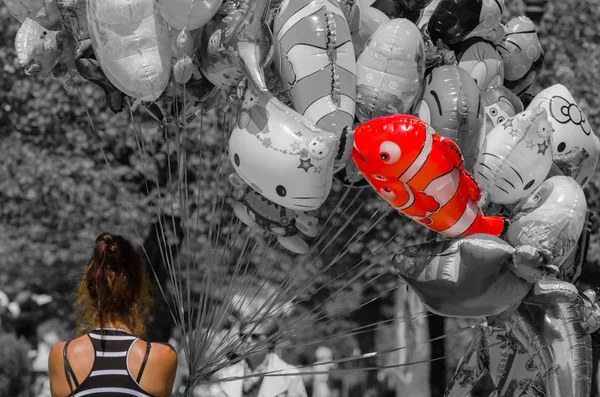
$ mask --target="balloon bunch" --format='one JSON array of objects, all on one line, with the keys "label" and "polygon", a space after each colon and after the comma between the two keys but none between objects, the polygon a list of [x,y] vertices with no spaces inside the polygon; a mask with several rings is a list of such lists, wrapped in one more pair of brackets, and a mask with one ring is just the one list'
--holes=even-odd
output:
[{"label": "balloon bunch", "polygon": [[[52,72],[55,77],[79,75],[103,88],[109,109],[120,112],[129,97],[141,102],[160,122],[186,124],[202,110],[216,106],[222,97],[239,107],[238,117],[229,139],[229,156],[235,171],[229,178],[239,195],[234,210],[241,221],[258,230],[273,234],[284,247],[298,254],[309,251],[303,236],[316,237],[318,219],[306,213],[319,209],[328,197],[334,178],[350,187],[370,187],[399,212],[431,230],[437,240],[398,251],[392,260],[395,268],[431,311],[447,316],[489,318],[474,348],[487,347],[488,360],[466,356],[462,363],[486,364],[499,384],[520,384],[522,389],[539,387],[554,395],[584,396],[589,387],[589,330],[597,328],[600,310],[595,299],[579,294],[573,285],[581,272],[587,246],[585,186],[594,173],[600,153],[600,142],[570,91],[559,83],[543,90],[528,103],[524,102],[541,69],[544,56],[533,22],[522,15],[502,25],[503,0],[4,0],[11,12],[22,23],[15,40],[18,59],[27,74]],[[493,366],[498,356],[512,349],[494,349],[493,338],[521,345],[513,351],[530,356],[524,367],[538,369],[539,377],[528,375],[526,385],[513,372]],[[540,329],[537,322],[543,314],[556,326],[557,334]],[[576,347],[570,361],[552,362]],[[471,384],[463,379],[450,385],[449,394],[457,384]]]}]

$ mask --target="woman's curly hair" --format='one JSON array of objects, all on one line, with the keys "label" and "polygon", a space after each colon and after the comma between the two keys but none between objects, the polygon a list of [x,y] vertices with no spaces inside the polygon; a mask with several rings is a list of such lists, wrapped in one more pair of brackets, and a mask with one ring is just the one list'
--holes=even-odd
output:
[{"label": "woman's curly hair", "polygon": [[92,257],[86,266],[84,277],[77,287],[76,302],[80,307],[78,323],[78,334],[84,334],[96,327],[103,327],[108,323],[119,322],[128,327],[134,335],[140,337],[144,336],[147,317],[153,302],[150,286],[150,282],[144,262],[128,240],[122,236],[103,233],[97,237]]}]

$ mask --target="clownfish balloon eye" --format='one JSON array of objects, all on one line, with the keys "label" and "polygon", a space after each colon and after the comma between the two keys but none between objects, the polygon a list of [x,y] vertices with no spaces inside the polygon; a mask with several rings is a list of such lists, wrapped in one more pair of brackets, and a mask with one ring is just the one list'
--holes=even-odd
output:
[{"label": "clownfish balloon eye", "polygon": [[380,157],[382,161],[386,164],[393,164],[397,162],[400,158],[401,154],[401,149],[396,143],[388,141],[384,141],[380,146]]}]

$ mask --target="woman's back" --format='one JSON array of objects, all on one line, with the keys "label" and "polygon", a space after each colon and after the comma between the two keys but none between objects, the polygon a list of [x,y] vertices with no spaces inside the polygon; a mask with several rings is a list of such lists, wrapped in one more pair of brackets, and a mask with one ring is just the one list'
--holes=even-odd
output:
[{"label": "woman's back", "polygon": [[171,395],[177,364],[177,354],[169,346],[156,343],[151,345],[135,337],[144,334],[146,321],[152,302],[149,286],[150,282],[143,260],[128,240],[122,236],[103,233],[97,237],[92,256],[85,268],[85,272],[77,288],[76,302],[81,308],[77,327],[84,335],[70,342],[56,344],[52,349],[49,359],[50,385],[53,397],[82,396],[115,397],[120,396],[167,397]]},{"label": "woman's back", "polygon": [[70,342],[55,345],[49,357],[52,397],[83,396],[99,396],[106,397],[119,396],[162,397],[171,395],[177,364],[177,355],[170,346],[158,343],[148,344],[124,330],[113,328],[106,328],[95,330]]}]

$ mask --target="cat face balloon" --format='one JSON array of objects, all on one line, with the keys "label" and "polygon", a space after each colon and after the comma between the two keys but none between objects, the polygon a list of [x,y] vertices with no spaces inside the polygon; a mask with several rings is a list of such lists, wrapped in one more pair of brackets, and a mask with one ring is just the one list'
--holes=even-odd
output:
[{"label": "cat face balloon", "polygon": [[333,163],[338,150],[339,140],[336,135],[319,129],[306,118],[286,106],[270,94],[248,89],[245,95],[241,113],[237,125],[233,130],[229,142],[229,154],[236,171],[245,182],[259,193],[276,204],[295,210],[308,211],[318,209],[328,196],[332,183]]},{"label": "cat face balloon", "polygon": [[506,235],[507,241],[514,246],[521,245],[529,245],[545,251],[549,254],[550,264],[559,265],[563,263],[576,247],[585,223],[587,207],[585,195],[580,185],[572,178],[564,176],[553,176],[545,181],[514,209],[512,219]]},{"label": "cat face balloon", "polygon": [[[562,172],[572,177],[584,187],[594,173],[600,153],[600,141],[593,131],[591,126],[582,110],[577,104],[572,95],[566,87],[560,84],[556,84],[543,90],[532,101],[528,107],[538,106],[545,109],[548,114],[549,120],[553,127],[554,155],[555,163],[563,163],[570,172]],[[568,164],[564,164],[563,157],[567,160]]]},{"label": "cat face balloon", "polygon": [[549,121],[545,110],[539,107],[530,109],[518,114],[492,129],[486,138],[474,168],[474,177],[481,188],[488,196],[489,201],[498,204],[511,204],[517,202],[542,183],[548,174],[552,163],[552,127]]}]

